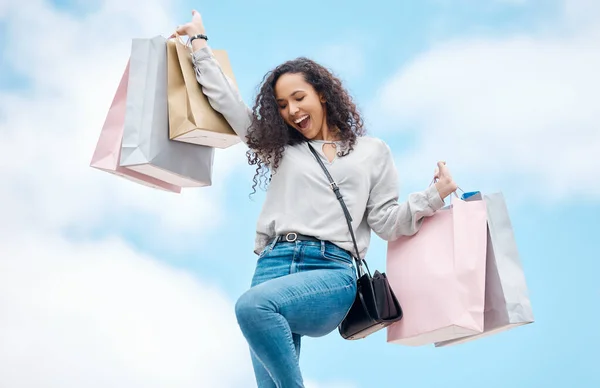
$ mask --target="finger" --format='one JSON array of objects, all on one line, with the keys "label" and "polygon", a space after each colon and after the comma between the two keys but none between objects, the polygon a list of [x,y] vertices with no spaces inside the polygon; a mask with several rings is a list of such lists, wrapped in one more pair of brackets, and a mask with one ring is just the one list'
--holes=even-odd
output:
[{"label": "finger", "polygon": [[185,25],[181,26],[182,25],[178,25],[176,29],[176,33],[183,36],[187,35],[186,31],[185,30]]}]

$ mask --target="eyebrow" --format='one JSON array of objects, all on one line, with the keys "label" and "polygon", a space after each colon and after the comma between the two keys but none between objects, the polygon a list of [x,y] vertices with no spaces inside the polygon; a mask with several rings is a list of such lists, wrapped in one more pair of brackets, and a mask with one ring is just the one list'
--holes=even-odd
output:
[{"label": "eyebrow", "polygon": [[[304,92],[304,90],[297,90],[293,92],[290,96],[292,97],[296,94],[302,92]],[[284,101],[284,99],[280,99],[282,98],[276,100],[277,102]]]}]

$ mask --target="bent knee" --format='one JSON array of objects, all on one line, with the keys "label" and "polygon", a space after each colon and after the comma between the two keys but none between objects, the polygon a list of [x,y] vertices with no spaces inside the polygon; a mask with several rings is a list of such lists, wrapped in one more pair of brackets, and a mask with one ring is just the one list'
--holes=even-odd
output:
[{"label": "bent knee", "polygon": [[236,302],[235,307],[235,311],[236,317],[239,323],[255,321],[260,319],[259,315],[264,303],[261,303],[261,298],[255,293],[253,289],[250,289],[240,296]]}]

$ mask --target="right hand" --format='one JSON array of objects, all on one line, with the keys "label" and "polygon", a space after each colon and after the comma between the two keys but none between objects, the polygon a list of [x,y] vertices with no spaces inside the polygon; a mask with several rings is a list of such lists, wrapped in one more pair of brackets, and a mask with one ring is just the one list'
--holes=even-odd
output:
[{"label": "right hand", "polygon": [[205,34],[205,28],[200,14],[196,10],[192,10],[192,18],[191,22],[189,22],[183,25],[178,26],[175,32],[181,36],[192,36],[198,34]]}]

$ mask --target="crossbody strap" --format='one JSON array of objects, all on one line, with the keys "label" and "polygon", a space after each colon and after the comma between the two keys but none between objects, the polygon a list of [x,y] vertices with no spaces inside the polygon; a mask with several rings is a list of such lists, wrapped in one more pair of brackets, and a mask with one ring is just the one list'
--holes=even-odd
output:
[{"label": "crossbody strap", "polygon": [[365,262],[360,256],[354,232],[351,224],[352,218],[346,205],[340,192],[338,185],[337,185],[315,149],[313,148],[311,144],[307,142],[308,146],[310,150],[325,173],[330,183],[330,186],[337,198],[340,203],[346,219],[356,254],[355,259],[359,268],[359,277],[362,270],[362,263]]}]

